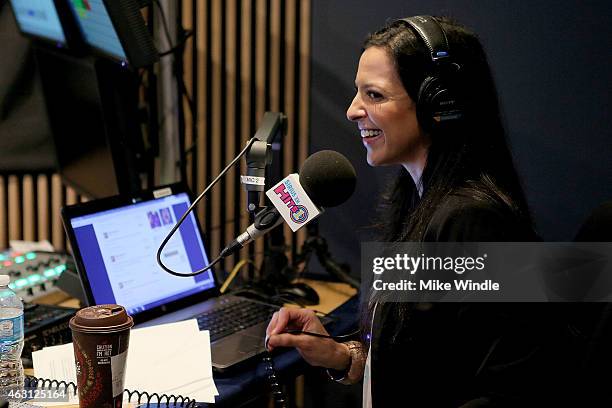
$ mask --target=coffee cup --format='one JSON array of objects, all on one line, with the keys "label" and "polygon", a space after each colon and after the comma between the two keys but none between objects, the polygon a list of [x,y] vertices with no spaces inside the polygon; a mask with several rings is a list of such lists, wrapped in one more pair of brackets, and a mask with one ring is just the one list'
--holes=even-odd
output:
[{"label": "coffee cup", "polygon": [[77,378],[77,383],[80,408],[118,408],[122,406],[125,372],[130,330],[134,323],[132,317],[128,315],[124,307],[116,304],[106,304],[84,308],[78,311],[69,323],[72,332]]}]

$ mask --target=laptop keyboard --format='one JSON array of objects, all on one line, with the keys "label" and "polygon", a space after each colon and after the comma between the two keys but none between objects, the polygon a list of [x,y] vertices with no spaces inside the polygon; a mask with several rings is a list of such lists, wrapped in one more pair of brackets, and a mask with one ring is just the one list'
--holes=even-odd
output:
[{"label": "laptop keyboard", "polygon": [[233,299],[222,305],[212,310],[201,314],[196,317],[200,330],[209,330],[211,342],[227,336],[270,319],[272,315],[279,308],[269,305],[263,304],[241,299]]}]

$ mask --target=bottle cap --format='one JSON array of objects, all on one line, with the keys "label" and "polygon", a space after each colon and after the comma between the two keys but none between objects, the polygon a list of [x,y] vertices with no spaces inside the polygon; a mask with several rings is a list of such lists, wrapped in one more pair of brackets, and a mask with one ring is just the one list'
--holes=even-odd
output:
[{"label": "bottle cap", "polygon": [[8,285],[10,282],[10,277],[7,275],[0,275],[0,286],[8,286]]}]

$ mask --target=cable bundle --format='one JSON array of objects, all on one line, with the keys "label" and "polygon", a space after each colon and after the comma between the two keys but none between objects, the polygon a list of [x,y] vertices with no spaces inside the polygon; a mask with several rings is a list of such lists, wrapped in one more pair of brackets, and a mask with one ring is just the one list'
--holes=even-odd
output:
[{"label": "cable bundle", "polygon": [[269,352],[266,351],[263,358],[263,362],[265,366],[267,378],[270,386],[275,405],[275,408],[286,408],[287,399],[279,384],[275,369],[273,360]]},{"label": "cable bundle", "polygon": [[[141,404],[160,404],[164,403],[168,406],[180,408],[197,408],[197,402],[187,397],[163,394],[143,392],[134,390],[132,391],[125,389],[123,393],[127,396],[129,402]],[[72,391],[73,396],[77,394],[77,385],[72,382],[54,380],[48,379],[38,378],[31,376],[25,376],[24,383],[25,388],[47,388],[64,389],[69,392]]]}]

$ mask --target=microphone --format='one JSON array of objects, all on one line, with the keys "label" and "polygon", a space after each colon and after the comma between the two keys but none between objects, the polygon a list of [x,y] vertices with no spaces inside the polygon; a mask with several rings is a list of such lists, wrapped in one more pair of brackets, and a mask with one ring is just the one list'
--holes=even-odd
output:
[{"label": "microphone", "polygon": [[332,150],[324,150],[313,154],[306,159],[298,174],[290,174],[266,192],[266,194],[274,206],[266,208],[256,214],[254,222],[222,251],[220,257],[224,258],[240,249],[254,240],[264,235],[284,221],[288,223],[293,232],[308,224],[322,213],[324,208],[332,207],[342,204],[352,195],[356,184],[356,176],[355,169],[345,156]]}]

